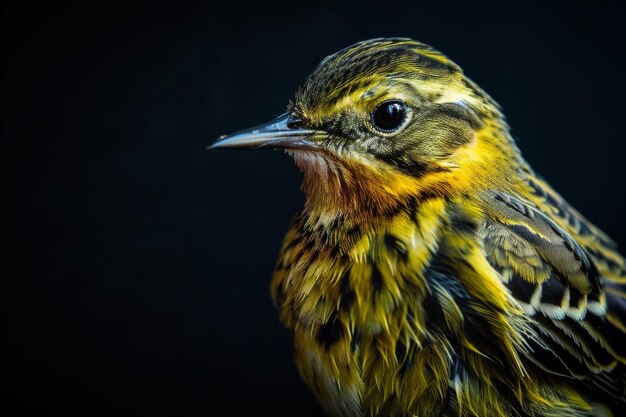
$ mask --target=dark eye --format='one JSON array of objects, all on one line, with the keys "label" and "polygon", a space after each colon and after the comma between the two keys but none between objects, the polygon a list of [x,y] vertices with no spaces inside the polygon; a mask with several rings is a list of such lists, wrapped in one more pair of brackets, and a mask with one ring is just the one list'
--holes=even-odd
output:
[{"label": "dark eye", "polygon": [[371,118],[372,125],[378,130],[384,133],[391,133],[399,129],[403,124],[407,116],[407,105],[403,102],[399,100],[389,100],[378,105],[373,112]]}]

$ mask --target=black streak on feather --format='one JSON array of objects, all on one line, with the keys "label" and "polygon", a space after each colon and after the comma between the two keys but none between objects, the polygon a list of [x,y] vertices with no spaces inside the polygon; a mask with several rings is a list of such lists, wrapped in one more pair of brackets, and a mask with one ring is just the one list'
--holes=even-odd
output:
[{"label": "black streak on feather", "polygon": [[383,280],[382,275],[378,267],[375,263],[372,263],[371,280],[373,291],[372,296],[374,297],[381,292],[381,291],[383,287]]},{"label": "black streak on feather", "polygon": [[350,283],[350,267],[344,271],[339,281],[340,285],[340,303],[341,309],[349,310],[351,306],[355,299],[356,295]]},{"label": "black streak on feather", "polygon": [[552,274],[548,280],[542,284],[542,293],[541,302],[558,306],[560,306],[564,297],[566,289],[565,285],[563,283],[559,278]]},{"label": "black streak on feather", "polygon": [[536,285],[519,276],[515,275],[506,285],[516,299],[529,304],[533,294],[536,289]]},{"label": "black streak on feather", "polygon": [[343,335],[344,331],[342,324],[339,320],[338,321],[335,313],[328,321],[328,322],[320,326],[317,332],[316,337],[317,341],[327,350],[335,343],[340,340]]},{"label": "black streak on feather", "polygon": [[350,342],[350,351],[354,353],[361,342],[361,337],[360,333],[358,329],[356,329],[352,332],[352,336]]},{"label": "black streak on feather", "polygon": [[404,262],[406,262],[408,256],[406,248],[403,245],[401,241],[391,234],[386,234],[384,237],[384,243],[386,248],[390,251],[397,254],[400,259]]}]

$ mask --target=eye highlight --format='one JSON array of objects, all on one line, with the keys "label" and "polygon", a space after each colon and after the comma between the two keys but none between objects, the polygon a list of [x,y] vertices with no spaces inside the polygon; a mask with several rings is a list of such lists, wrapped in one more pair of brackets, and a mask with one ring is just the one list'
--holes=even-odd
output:
[{"label": "eye highlight", "polygon": [[381,133],[386,134],[394,133],[404,126],[408,115],[408,107],[402,100],[388,100],[379,104],[374,110],[371,115],[371,123],[374,129]]}]

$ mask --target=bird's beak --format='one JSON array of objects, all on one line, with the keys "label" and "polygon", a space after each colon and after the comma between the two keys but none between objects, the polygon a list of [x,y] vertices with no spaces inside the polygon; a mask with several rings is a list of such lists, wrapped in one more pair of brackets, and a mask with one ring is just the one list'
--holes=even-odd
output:
[{"label": "bird's beak", "polygon": [[299,149],[316,147],[315,138],[319,137],[320,131],[302,128],[302,121],[290,113],[286,113],[269,122],[258,126],[220,137],[214,144],[210,145],[207,149],[225,148],[240,149],[259,149],[263,148],[274,149]]}]

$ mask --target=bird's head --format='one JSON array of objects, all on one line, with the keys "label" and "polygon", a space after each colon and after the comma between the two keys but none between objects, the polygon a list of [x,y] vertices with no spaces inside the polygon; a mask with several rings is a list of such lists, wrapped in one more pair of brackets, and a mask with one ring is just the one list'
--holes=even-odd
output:
[{"label": "bird's head", "polygon": [[220,138],[211,148],[260,148],[282,149],[291,154],[304,174],[303,188],[307,196],[307,208],[322,213],[376,214],[391,210],[411,198],[459,193],[500,181],[506,182],[512,159],[519,158],[497,104],[484,92],[464,75],[461,68],[437,51],[426,45],[409,39],[375,39],[355,44],[324,59],[300,87],[286,113],[266,124]]}]

